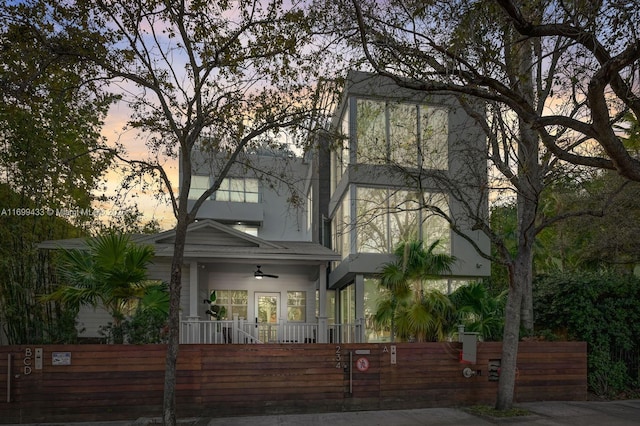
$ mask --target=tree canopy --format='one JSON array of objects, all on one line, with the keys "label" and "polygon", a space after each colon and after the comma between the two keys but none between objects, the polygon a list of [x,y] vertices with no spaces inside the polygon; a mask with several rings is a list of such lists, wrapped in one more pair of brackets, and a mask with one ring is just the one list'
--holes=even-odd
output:
[{"label": "tree canopy", "polygon": [[[449,93],[457,96],[462,106],[484,130],[487,138],[487,158],[493,172],[485,186],[476,189],[488,192],[488,199],[513,202],[517,210],[515,248],[490,228],[488,217],[471,205],[467,212],[477,229],[486,232],[497,249],[493,260],[507,267],[510,287],[503,343],[503,373],[500,379],[497,408],[508,408],[512,405],[516,352],[521,322],[525,330],[533,330],[532,300],[533,246],[537,235],[546,227],[571,215],[598,215],[603,209],[559,213],[541,209],[540,202],[545,190],[561,176],[571,176],[576,166],[614,170],[628,179],[639,179],[640,162],[625,148],[623,140],[612,127],[629,111],[638,116],[637,74],[640,56],[640,42],[636,30],[639,12],[618,1],[594,4],[579,2],[524,2],[515,0],[441,1],[420,3],[391,0],[385,2],[348,0],[328,2],[320,0],[314,3],[318,16],[326,16],[316,24],[322,34],[341,34],[331,40],[353,54],[357,64],[364,56],[366,65],[376,73],[390,78],[400,86],[428,93]],[[440,186],[447,193],[464,195],[464,183],[445,175]],[[479,100],[484,101],[486,114],[480,114],[464,105]]]},{"label": "tree canopy", "polygon": [[[138,2],[115,0],[57,2],[45,0],[32,0],[51,18],[50,25],[32,25],[37,34],[52,33],[61,35],[47,47],[52,54],[76,59],[99,72],[99,78],[124,93],[122,100],[132,110],[127,125],[145,141],[148,155],[143,158],[133,158],[114,146],[111,152],[131,168],[130,179],[125,179],[124,185],[129,187],[145,176],[169,199],[176,218],[176,238],[170,281],[169,345],[165,381],[164,424],[175,424],[175,366],[177,361],[181,278],[187,225],[195,220],[199,208],[218,188],[234,164],[246,162],[246,153],[264,146],[280,152],[295,139],[295,127],[311,129],[317,116],[314,75],[322,70],[321,58],[309,50],[308,22],[302,10],[281,0],[257,1],[253,0],[180,2],[157,0]],[[192,203],[187,203],[194,166],[192,154],[196,148],[210,152],[210,161],[218,172],[210,186]],[[177,188],[166,167],[168,158],[177,158],[181,173]],[[286,139],[282,129],[288,129]]]},{"label": "tree canopy", "polygon": [[48,11],[34,2],[3,2],[0,6],[0,186],[1,201],[0,232],[3,243],[0,249],[0,322],[11,344],[56,342],[72,339],[74,331],[73,317],[57,306],[44,307],[38,301],[38,296],[49,291],[55,283],[48,254],[37,252],[36,243],[45,240],[76,237],[86,231],[95,218],[90,215],[76,215],[58,214],[90,208],[93,202],[102,198],[101,178],[110,164],[111,154],[101,150],[106,144],[100,133],[109,106],[114,99],[95,78],[95,69],[74,59],[50,52],[49,46],[70,35],[53,31],[40,31],[53,25]]}]

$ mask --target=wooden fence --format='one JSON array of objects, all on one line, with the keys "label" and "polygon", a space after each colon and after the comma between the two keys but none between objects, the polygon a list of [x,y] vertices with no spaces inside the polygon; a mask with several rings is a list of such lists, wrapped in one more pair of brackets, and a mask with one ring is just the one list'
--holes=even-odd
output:
[{"label": "wooden fence", "polygon": [[[344,344],[182,345],[179,353],[177,383],[177,409],[179,417],[213,417],[237,415],[412,408],[493,404],[496,395],[502,344],[479,342],[476,364],[464,364],[459,361],[461,343]],[[1,346],[0,354],[0,423],[19,423],[121,420],[161,416],[166,346],[160,345],[51,345],[47,346]],[[587,395],[587,361],[586,344],[581,342],[520,342],[515,397],[518,402],[541,400],[585,400]]]}]

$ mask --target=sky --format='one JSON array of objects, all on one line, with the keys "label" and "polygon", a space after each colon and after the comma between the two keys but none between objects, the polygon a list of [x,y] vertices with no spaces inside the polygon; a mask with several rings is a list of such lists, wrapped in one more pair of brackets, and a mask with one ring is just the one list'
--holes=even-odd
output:
[{"label": "sky", "polygon": [[[170,229],[175,225],[175,221],[169,200],[157,200],[152,193],[142,191],[139,185],[124,194],[120,189],[120,185],[124,177],[123,173],[119,170],[112,168],[105,176],[107,191],[106,195],[113,196],[118,196],[119,201],[122,205],[111,202],[97,207],[105,210],[114,215],[120,214],[123,208],[136,204],[143,215],[141,226],[152,220],[157,220],[162,230]],[[130,111],[126,103],[122,101],[112,106],[105,120],[101,133],[107,139],[109,146],[113,146],[117,143],[124,145],[127,151],[126,158],[144,160],[147,156],[147,149],[143,139],[133,131],[124,129],[130,117]],[[177,159],[168,159],[164,166],[176,192],[178,187],[178,170]]]}]

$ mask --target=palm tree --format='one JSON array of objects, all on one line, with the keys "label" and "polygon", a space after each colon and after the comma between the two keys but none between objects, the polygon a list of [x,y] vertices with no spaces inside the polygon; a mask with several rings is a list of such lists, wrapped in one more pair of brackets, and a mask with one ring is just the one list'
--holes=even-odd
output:
[{"label": "palm tree", "polygon": [[426,250],[422,241],[408,241],[399,245],[394,252],[398,260],[383,265],[380,275],[380,286],[383,294],[373,318],[379,327],[390,327],[391,340],[395,341],[396,333],[399,339],[425,341],[440,340],[445,337],[453,316],[453,306],[447,297],[436,291],[424,291],[428,279],[436,279],[451,272],[451,267],[456,261],[455,257],[442,253],[434,253],[440,241],[433,242]]},{"label": "palm tree", "polygon": [[502,337],[504,322],[504,311],[507,291],[505,291],[496,296],[491,296],[482,282],[475,282],[456,289],[449,297],[456,309],[457,320],[466,327],[464,331],[477,332],[484,341],[500,340]]},{"label": "palm tree", "polygon": [[[51,294],[44,296],[44,301],[55,300],[76,308],[85,305],[104,308],[112,316],[114,329],[118,329],[132,303],[138,301],[145,300],[156,309],[163,310],[163,298],[159,288],[161,284],[147,280],[147,267],[154,257],[153,247],[134,245],[126,235],[110,232],[87,241],[87,250],[76,249],[62,250],[60,254],[59,273],[62,284]],[[117,336],[117,343],[121,343],[123,336]]]}]

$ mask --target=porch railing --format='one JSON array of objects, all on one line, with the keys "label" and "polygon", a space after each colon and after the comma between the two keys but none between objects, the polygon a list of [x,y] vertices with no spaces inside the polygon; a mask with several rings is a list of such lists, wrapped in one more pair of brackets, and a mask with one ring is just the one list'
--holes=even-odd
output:
[{"label": "porch railing", "polygon": [[354,324],[327,324],[323,330],[318,323],[292,323],[283,321],[276,323],[253,323],[237,317],[232,320],[222,320],[218,321],[204,320],[197,318],[189,318],[180,322],[180,344],[204,344],[269,343],[358,343],[362,341],[362,332],[361,321]]},{"label": "porch railing", "polygon": [[264,343],[256,338],[251,334],[244,331],[241,326],[241,322],[239,319],[214,321],[189,318],[191,319],[181,321],[180,326],[180,344],[212,344],[251,343]]}]

